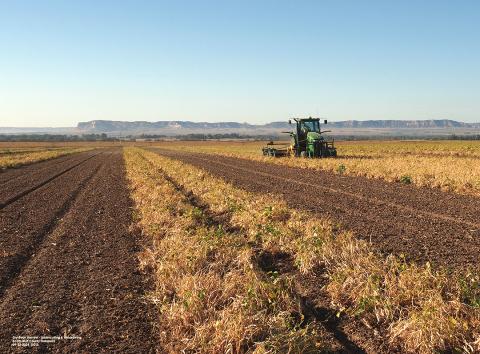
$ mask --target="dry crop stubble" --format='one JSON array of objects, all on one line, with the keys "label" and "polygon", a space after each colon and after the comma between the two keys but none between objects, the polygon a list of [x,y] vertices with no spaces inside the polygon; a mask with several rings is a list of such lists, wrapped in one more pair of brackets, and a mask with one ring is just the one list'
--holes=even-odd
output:
[{"label": "dry crop stubble", "polygon": [[331,171],[335,173],[357,175],[372,178],[379,178],[391,182],[413,183],[418,186],[442,189],[459,193],[480,196],[480,142],[474,141],[410,141],[394,142],[390,141],[382,142],[375,141],[371,142],[341,142],[337,143],[339,157],[334,159],[272,158],[261,156],[261,148],[265,142],[191,142],[186,143],[170,142],[156,144],[162,148],[178,149],[252,159],[264,162],[296,167]]},{"label": "dry crop stubble", "polygon": [[428,353],[437,350],[462,349],[466,351],[479,350],[479,336],[478,276],[471,274],[462,278],[453,279],[441,270],[432,270],[429,265],[423,266],[407,263],[400,257],[391,256],[381,257],[367,242],[359,240],[347,232],[334,232],[335,225],[329,220],[315,220],[307,213],[288,209],[285,202],[268,195],[254,195],[238,189],[199,169],[149,152],[136,150],[153,164],[161,168],[179,185],[189,191],[217,215],[228,215],[230,225],[246,233],[251,241],[265,249],[278,248],[293,255],[296,267],[301,271],[308,273],[317,265],[323,265],[326,269],[329,281],[325,289],[331,298],[332,304],[340,312],[352,317],[365,319],[370,325],[387,328],[388,340],[394,345],[399,345],[404,351]]},{"label": "dry crop stubble", "polygon": [[226,229],[223,224],[215,219],[215,211],[199,207],[161,173],[162,164],[151,163],[140,150],[127,149],[125,155],[127,174],[135,204],[138,224],[144,233],[153,239],[153,248],[144,251],[140,257],[142,267],[154,269],[156,277],[156,289],[149,298],[158,304],[161,348],[169,352],[189,351],[204,352],[307,352],[322,349],[323,343],[319,342],[314,328],[296,326],[293,315],[299,311],[297,301],[292,295],[288,279],[280,279],[261,272],[254,260],[253,251],[243,233]]}]

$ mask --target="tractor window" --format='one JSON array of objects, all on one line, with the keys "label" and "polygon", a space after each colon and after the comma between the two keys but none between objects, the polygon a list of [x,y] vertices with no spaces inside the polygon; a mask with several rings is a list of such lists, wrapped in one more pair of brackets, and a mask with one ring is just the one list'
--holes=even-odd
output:
[{"label": "tractor window", "polygon": [[318,132],[319,130],[319,122],[317,121],[305,121],[303,123],[306,129],[310,132]]}]

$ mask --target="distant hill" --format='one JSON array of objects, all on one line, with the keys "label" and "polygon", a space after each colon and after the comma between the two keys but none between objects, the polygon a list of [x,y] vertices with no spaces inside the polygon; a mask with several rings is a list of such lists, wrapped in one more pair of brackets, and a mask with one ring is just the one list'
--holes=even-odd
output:
[{"label": "distant hill", "polygon": [[405,129],[432,128],[436,129],[453,128],[469,128],[476,129],[480,128],[480,123],[465,123],[452,120],[443,119],[441,120],[376,120],[358,121],[354,120],[335,122],[331,124],[332,127],[339,128],[377,128],[384,129],[388,128],[393,129]]},{"label": "distant hill", "polygon": [[194,129],[198,130],[225,129],[250,129],[258,127],[247,123],[229,122],[211,123],[203,122],[177,121],[160,121],[156,122],[138,121],[131,121],[133,122],[123,121],[95,120],[91,121],[78,123],[77,128],[82,131],[95,132],[129,131],[159,130],[157,129],[168,130]]},{"label": "distant hill", "polygon": [[[232,122],[221,122],[215,123],[183,121],[160,121],[156,122],[136,121],[93,120],[78,123],[77,127],[53,128],[0,128],[0,134],[65,134],[70,135],[93,134],[100,134],[104,133],[110,136],[123,136],[154,135],[173,136],[193,134],[235,134],[247,136],[267,136],[277,135],[284,131],[288,131],[292,129],[287,120],[255,125],[255,124]],[[452,120],[442,119],[440,120],[373,120],[361,121],[353,120],[333,122],[329,122],[325,129],[332,130],[332,134],[338,136],[379,136],[383,137],[394,136],[443,136],[453,134],[480,134],[480,123],[466,123]]]},{"label": "distant hill", "polygon": [[[167,135],[198,134],[198,133],[213,134],[232,133],[262,135],[275,134],[292,128],[287,121],[276,122],[260,125],[256,125],[247,123],[229,122],[210,123],[206,122],[176,121],[160,121],[156,122],[136,121],[129,122],[121,121],[95,120],[94,121],[82,122],[78,123],[77,130],[86,133],[105,133],[115,135],[162,134]],[[427,129],[452,131],[452,129],[458,128],[463,130],[480,129],[480,123],[465,123],[452,120],[374,120],[362,121],[351,120],[347,121],[330,122],[327,129],[338,130],[338,133],[344,132],[351,132],[363,130],[398,130],[423,130]]]}]

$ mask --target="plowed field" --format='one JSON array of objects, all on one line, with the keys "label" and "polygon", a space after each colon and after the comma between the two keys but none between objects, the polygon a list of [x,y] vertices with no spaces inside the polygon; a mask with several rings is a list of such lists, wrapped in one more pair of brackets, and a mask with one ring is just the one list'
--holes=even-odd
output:
[{"label": "plowed field", "polygon": [[47,348],[54,352],[154,352],[155,338],[153,323],[156,318],[155,310],[144,298],[144,292],[150,288],[144,276],[139,273],[136,254],[142,242],[138,233],[131,231],[132,203],[128,193],[121,148],[85,152],[6,171],[0,174],[0,253],[0,347],[9,351],[14,337],[29,336],[62,337],[51,344],[39,344],[41,351]]},{"label": "plowed field", "polygon": [[162,149],[151,149],[165,156],[177,159],[201,168],[232,183],[249,191],[264,193],[281,194],[291,207],[305,209],[322,216],[328,216],[345,228],[354,231],[357,236],[371,241],[375,247],[386,253],[403,254],[409,259],[421,262],[428,262],[457,270],[476,265],[480,259],[480,221],[477,214],[480,209],[480,198],[459,195],[428,188],[420,188],[399,183],[392,183],[355,176],[344,176],[328,172],[294,168],[264,163],[246,159]]},{"label": "plowed field", "polygon": [[[143,250],[149,235],[132,228],[134,207],[126,178],[125,162],[120,147],[87,151],[4,171],[0,175],[0,352],[22,352],[21,343],[36,347],[37,352],[121,352],[144,353],[160,351],[162,316],[146,293],[155,294],[154,276],[140,272],[138,253]],[[430,262],[457,271],[476,266],[480,259],[480,222],[478,218],[480,198],[355,176],[348,176],[322,171],[289,167],[233,157],[151,148],[156,153],[199,167],[248,191],[260,194],[269,193],[282,196],[291,208],[307,210],[307,216],[329,217],[339,229],[352,230],[356,236],[371,242],[371,248],[385,253],[404,254],[408,259],[421,263]],[[369,325],[336,311],[321,284],[326,281],[321,268],[302,274],[294,267],[292,254],[266,250],[255,259],[269,282],[268,274],[292,279],[293,289],[288,295],[300,300],[301,314],[318,326],[323,344],[328,344],[342,352],[385,352],[400,349],[389,344],[386,329],[380,326],[377,335]],[[174,180],[181,168],[177,166],[166,177],[165,172],[151,178],[153,187],[158,178],[164,178],[186,204],[191,203],[193,226],[198,227],[198,209],[208,216],[208,207],[196,201],[190,191]],[[212,235],[230,228],[229,220],[212,218],[204,221],[204,228],[212,227]],[[154,202],[151,212],[153,225],[157,220],[157,206]],[[196,335],[198,321],[187,329]],[[136,211],[145,198],[140,198],[135,205]],[[180,322],[174,322],[169,330],[173,331]],[[194,179],[189,188],[198,185]],[[396,324],[397,316],[389,319]],[[184,273],[178,279],[188,279]],[[164,158],[162,164],[172,163]],[[180,236],[192,231],[188,228]]]}]

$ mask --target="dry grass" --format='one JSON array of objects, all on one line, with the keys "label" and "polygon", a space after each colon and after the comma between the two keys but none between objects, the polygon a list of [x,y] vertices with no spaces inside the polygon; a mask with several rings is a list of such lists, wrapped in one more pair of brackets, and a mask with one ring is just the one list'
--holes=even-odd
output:
[{"label": "dry grass", "polygon": [[[201,289],[216,299],[223,299],[222,295],[230,282],[246,297],[244,283],[251,284],[254,273],[248,274],[248,262],[251,258],[249,244],[263,249],[278,248],[291,254],[299,271],[309,273],[317,265],[324,265],[328,278],[327,287],[318,291],[327,291],[332,300],[332,306],[345,315],[359,318],[373,326],[386,329],[387,339],[394,346],[399,346],[406,352],[430,353],[445,350],[460,350],[472,352],[480,350],[480,312],[479,281],[476,273],[462,279],[450,277],[441,270],[432,270],[428,264],[423,266],[408,263],[395,256],[383,257],[376,253],[367,242],[356,239],[349,233],[335,233],[329,220],[316,220],[306,213],[288,209],[283,201],[267,195],[259,196],[237,189],[199,169],[144,151],[128,150],[127,161],[136,155],[135,163],[130,162],[129,173],[134,189],[134,196],[142,213],[151,213],[140,217],[140,222],[147,233],[155,235],[160,244],[151,259],[161,266],[163,254],[173,253],[170,257],[170,267],[162,268],[162,276],[172,273],[173,278],[159,278],[159,289],[167,285],[176,287],[162,292],[166,294],[184,294],[187,289]],[[174,190],[162,190],[154,201],[150,196],[156,191],[152,185],[145,189],[147,181],[137,180],[131,168],[141,160],[137,154],[141,154],[153,165],[163,169],[177,184],[190,191],[216,215],[223,215],[234,229],[241,230],[242,235],[225,233],[213,259],[222,259],[219,263],[208,258],[210,241],[203,243],[209,236],[190,235],[183,226],[185,215],[195,215],[199,212],[172,212]],[[170,295],[170,302],[164,303],[162,313],[171,319],[170,326],[194,322],[198,325],[184,331],[196,339],[199,334],[194,328],[202,328],[202,332],[214,336],[219,332],[210,326],[199,326],[202,320],[185,319],[193,314],[178,316],[177,299],[172,304]],[[210,316],[221,314],[238,323],[234,327],[241,328],[250,323],[247,317],[257,312],[239,312],[242,307],[215,307],[213,303],[209,306],[216,309]],[[279,322],[273,320],[265,331],[277,330],[276,338],[289,338],[277,327]],[[278,309],[292,309],[287,297],[281,296]],[[215,349],[226,349],[225,342],[210,339],[207,345],[219,345]],[[218,273],[232,275],[217,284]],[[246,332],[229,329],[227,333],[240,333],[249,338]],[[195,276],[199,273],[204,277],[200,283],[195,283]],[[145,188],[144,194],[138,194],[138,190]],[[209,235],[208,228],[200,235]],[[180,279],[186,281],[188,285],[181,285]],[[244,239],[239,246],[234,242]],[[153,204],[145,205],[147,199]],[[170,315],[169,308],[176,311]],[[167,248],[162,244],[168,240]],[[265,302],[256,300],[256,304]]]},{"label": "dry grass", "polygon": [[61,156],[88,150],[91,148],[83,148],[63,147],[53,148],[33,147],[27,148],[12,147],[8,148],[0,148],[0,169],[5,169],[40,161],[55,158]]},{"label": "dry grass", "polygon": [[223,224],[215,222],[206,210],[195,206],[171,183],[167,181],[159,170],[160,164],[152,165],[141,156],[138,151],[128,149],[125,153],[127,173],[136,207],[139,225],[145,234],[153,239],[153,248],[144,251],[140,258],[143,267],[153,269],[156,276],[156,291],[151,294],[151,299],[158,304],[161,316],[159,323],[163,350],[171,353],[186,352],[218,353],[267,352],[305,352],[318,350],[317,335],[309,326],[297,328],[294,315],[299,313],[299,305],[292,292],[288,279],[277,279],[259,270],[252,249],[243,233],[224,229]]},{"label": "dry grass", "polygon": [[314,160],[293,158],[268,158],[261,155],[262,142],[166,142],[158,145],[174,149],[185,149],[189,151],[203,152],[247,158],[270,163],[323,170],[382,179],[393,182],[398,181],[410,182],[416,185],[436,188],[466,194],[480,195],[480,142],[474,141],[388,141],[384,142],[376,141],[368,142],[341,142],[337,143],[339,157],[335,159],[318,159]]}]

